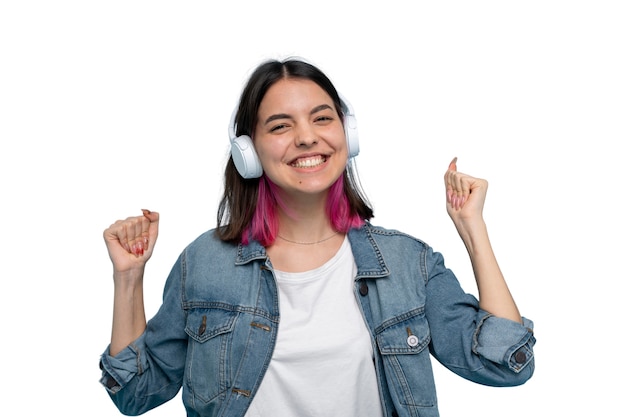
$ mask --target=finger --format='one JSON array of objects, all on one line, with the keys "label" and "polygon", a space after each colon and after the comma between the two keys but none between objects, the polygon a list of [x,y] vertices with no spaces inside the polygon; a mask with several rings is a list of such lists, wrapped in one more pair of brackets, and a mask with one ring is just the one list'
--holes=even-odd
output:
[{"label": "finger", "polygon": [[458,209],[462,208],[465,203],[468,199],[471,192],[471,178],[461,173],[454,171],[449,171],[447,177],[447,200],[453,208]]},{"label": "finger", "polygon": [[448,177],[448,198],[449,202],[453,208],[457,209],[459,206],[459,204],[462,194],[460,191],[460,186],[459,177],[455,171],[450,171]]},{"label": "finger", "polygon": [[450,163],[446,172],[444,175],[444,180],[446,187],[446,196],[447,202],[451,202],[453,197],[454,189],[455,188],[453,184],[454,180],[454,174],[457,170],[456,161],[457,163],[457,157],[454,157]]},{"label": "finger", "polygon": [[469,198],[471,191],[471,183],[469,178],[464,176],[460,179],[460,191],[458,205],[458,209],[462,208],[465,204]]},{"label": "finger", "polygon": [[135,255],[141,254],[140,240],[141,234],[141,221],[134,221],[129,224],[128,229],[129,236],[132,236],[132,239],[130,241],[132,250]]},{"label": "finger", "polygon": [[144,250],[148,250],[149,246],[149,238],[150,222],[148,218],[144,217],[141,222],[141,240],[143,244],[144,248]]},{"label": "finger", "polygon": [[117,239],[122,247],[128,252],[131,253],[131,248],[129,242],[127,231],[125,226],[122,222],[118,222],[119,224],[117,230],[112,234],[116,235]]},{"label": "finger", "polygon": [[456,170],[456,162],[457,158],[455,157],[450,163],[448,169],[445,174],[446,196],[448,202],[454,205],[454,201],[455,197],[459,194],[460,185],[459,180],[460,175]]},{"label": "finger", "polygon": [[149,226],[149,220],[143,216],[133,219],[132,228],[133,228],[134,238],[131,244],[132,249],[136,255],[142,255],[146,248],[146,240],[147,238],[144,234],[144,230],[148,230]]},{"label": "finger", "polygon": [[157,237],[158,229],[159,213],[146,209],[142,209],[143,217],[149,221],[143,223],[144,228],[142,231],[142,235],[144,239],[145,250],[149,249],[152,244],[153,246]]},{"label": "finger", "polygon": [[452,161],[450,163],[448,169],[450,171],[457,171],[457,167],[456,163],[457,161],[457,157],[454,157]]}]

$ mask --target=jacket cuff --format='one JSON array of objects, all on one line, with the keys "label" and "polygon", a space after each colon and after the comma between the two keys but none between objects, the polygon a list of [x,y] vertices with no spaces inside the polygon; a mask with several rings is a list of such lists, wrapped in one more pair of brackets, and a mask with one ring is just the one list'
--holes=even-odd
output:
[{"label": "jacket cuff", "polygon": [[533,331],[534,323],[530,320],[522,317],[523,324],[508,319],[496,317],[484,311],[475,332],[472,348],[473,352],[493,362],[504,365],[513,371],[518,373],[532,362],[534,356],[533,349],[535,342]]},{"label": "jacket cuff", "polygon": [[99,365],[102,372],[102,376],[99,381],[107,390],[110,394],[114,394],[123,388],[135,375],[143,373],[146,365],[141,363],[141,356],[135,342],[124,349],[115,356],[110,356],[110,346],[107,347],[105,351],[101,356]]}]

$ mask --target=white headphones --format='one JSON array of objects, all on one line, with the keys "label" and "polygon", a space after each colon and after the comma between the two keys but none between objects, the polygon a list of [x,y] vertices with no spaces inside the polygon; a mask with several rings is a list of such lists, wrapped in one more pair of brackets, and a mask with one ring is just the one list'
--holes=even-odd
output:
[{"label": "white headphones", "polygon": [[[252,139],[248,135],[236,136],[236,124],[235,120],[238,108],[237,105],[232,114],[229,126],[229,136],[231,144],[231,155],[236,168],[239,173],[243,178],[248,179],[257,178],[261,177],[263,170],[258,156],[255,150]],[[345,98],[339,95],[344,117],[343,123],[348,147],[349,159],[357,156],[359,152],[359,144],[356,119],[351,105]]]}]

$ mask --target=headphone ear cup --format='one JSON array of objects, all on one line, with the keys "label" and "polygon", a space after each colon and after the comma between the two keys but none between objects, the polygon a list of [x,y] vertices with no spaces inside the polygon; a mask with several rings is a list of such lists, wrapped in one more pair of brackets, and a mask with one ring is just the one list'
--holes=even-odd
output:
[{"label": "headphone ear cup", "polygon": [[257,178],[261,177],[263,171],[260,160],[256,152],[251,138],[245,134],[241,136],[237,137],[231,141],[231,155],[236,168],[241,176],[246,179]]},{"label": "headphone ear cup", "polygon": [[354,115],[348,113],[344,120],[344,127],[349,153],[349,158],[352,158],[358,155],[360,150],[356,119]]}]

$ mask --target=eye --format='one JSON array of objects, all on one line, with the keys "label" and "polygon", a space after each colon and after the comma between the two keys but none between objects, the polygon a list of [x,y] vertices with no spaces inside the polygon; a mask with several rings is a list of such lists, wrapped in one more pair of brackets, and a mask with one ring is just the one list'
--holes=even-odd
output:
[{"label": "eye", "polygon": [[315,120],[315,122],[324,123],[328,123],[332,121],[333,119],[333,117],[324,115],[325,116],[318,116]]},{"label": "eye", "polygon": [[277,132],[286,128],[287,127],[286,124],[280,124],[273,126],[270,128],[270,132]]}]

